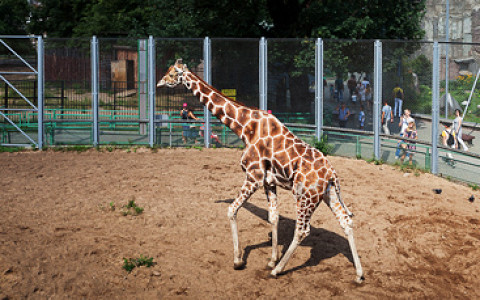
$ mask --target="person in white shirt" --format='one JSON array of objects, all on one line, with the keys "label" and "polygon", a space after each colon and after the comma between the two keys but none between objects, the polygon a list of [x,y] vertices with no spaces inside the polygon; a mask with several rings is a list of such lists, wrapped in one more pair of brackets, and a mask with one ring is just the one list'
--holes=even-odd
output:
[{"label": "person in white shirt", "polygon": [[458,144],[462,146],[463,151],[468,151],[468,148],[462,138],[462,127],[463,119],[460,115],[460,111],[461,110],[457,109],[455,111],[455,118],[453,121],[453,129],[455,133],[457,140]]}]

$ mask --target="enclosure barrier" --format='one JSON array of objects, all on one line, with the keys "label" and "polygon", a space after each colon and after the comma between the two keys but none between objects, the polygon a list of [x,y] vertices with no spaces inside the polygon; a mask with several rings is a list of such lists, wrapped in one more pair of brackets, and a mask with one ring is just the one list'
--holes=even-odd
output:
[{"label": "enclosure barrier", "polygon": [[[441,45],[448,45],[440,42],[327,40],[321,39],[209,39],[160,39],[150,36],[141,43],[128,39],[99,39],[95,36],[71,52],[80,57],[73,57],[55,49],[69,49],[68,40],[38,38],[36,82],[33,89],[37,107],[33,110],[19,106],[14,94],[24,91],[5,85],[2,104],[1,145],[32,144],[40,149],[44,145],[73,144],[77,143],[98,145],[109,144],[183,145],[181,137],[183,126],[194,126],[205,147],[212,146],[212,133],[220,137],[222,146],[241,146],[241,141],[222,125],[205,108],[199,111],[200,105],[187,90],[156,89],[156,81],[174,61],[172,54],[179,55],[210,84],[241,101],[245,99],[264,110],[270,110],[294,132],[303,138],[313,141],[327,135],[337,154],[393,162],[398,136],[381,134],[381,108],[383,98],[391,99],[390,90],[396,78],[408,85],[411,78],[403,69],[411,66],[408,61],[423,55],[431,68],[419,68],[417,72],[425,71],[418,80],[425,84],[416,88],[431,88],[430,116],[432,121],[431,132],[418,143],[414,155],[417,165],[436,174],[451,174],[454,178],[472,177],[463,181],[478,182],[478,155],[474,152],[457,151],[439,146],[438,132],[441,79],[440,72]],[[83,80],[71,79],[69,89],[76,83],[84,88],[75,93],[84,99],[76,100],[85,108],[73,109],[67,107],[75,96],[66,91],[65,79],[61,83],[61,96],[56,95],[54,86],[48,83],[45,90],[44,58],[49,60],[48,66],[62,65],[63,69],[69,70],[69,60],[89,61]],[[342,77],[342,88],[347,86],[341,70],[349,70],[337,62],[360,61],[357,83],[366,80],[372,87],[371,100],[361,101],[345,90],[343,96],[335,85],[338,78]],[[358,127],[356,119],[360,111],[359,103],[363,104],[367,118],[365,130],[350,130],[332,126],[336,117],[336,107],[341,100],[351,106],[352,120],[347,127]],[[179,119],[178,108],[183,101],[194,107],[202,121],[188,122]],[[139,74],[147,74],[146,78],[148,97],[147,114],[141,114],[142,100],[139,95],[144,81]],[[120,89],[113,65],[124,64],[127,79]],[[452,43],[452,53],[478,45],[463,43],[456,49]],[[166,97],[166,110],[159,109],[159,97]],[[25,140],[25,134],[37,133],[38,142],[33,139]],[[444,159],[448,152],[454,154],[454,159]],[[134,70],[129,73],[128,62],[133,62]],[[308,86],[297,78],[309,78]],[[143,56],[145,65],[138,63],[137,58]],[[46,99],[60,99],[60,108],[58,101],[49,103]],[[62,76],[79,75],[70,71]],[[336,60],[338,53],[346,56]],[[87,98],[82,90],[91,92]],[[473,85],[471,96],[477,91]],[[136,108],[130,105],[136,101]]]}]

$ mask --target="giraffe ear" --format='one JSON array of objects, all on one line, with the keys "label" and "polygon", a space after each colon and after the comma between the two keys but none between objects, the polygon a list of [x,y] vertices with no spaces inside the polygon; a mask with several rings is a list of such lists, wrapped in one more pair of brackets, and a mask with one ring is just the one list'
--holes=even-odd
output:
[{"label": "giraffe ear", "polygon": [[180,58],[176,60],[175,65],[182,65],[183,63],[183,62],[182,58]]}]

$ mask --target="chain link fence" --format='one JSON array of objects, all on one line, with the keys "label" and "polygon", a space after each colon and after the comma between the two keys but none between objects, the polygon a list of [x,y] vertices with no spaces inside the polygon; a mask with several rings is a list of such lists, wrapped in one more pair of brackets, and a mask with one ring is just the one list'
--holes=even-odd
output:
[{"label": "chain link fence", "polygon": [[[380,134],[381,160],[393,163],[398,162],[400,138],[403,111],[409,108],[414,119],[418,135],[417,146],[409,152],[416,167],[429,169],[432,162],[434,134],[438,136],[438,173],[478,184],[480,176],[478,149],[480,110],[480,84],[474,86],[480,63],[479,53],[480,45],[473,43],[439,43],[439,71],[435,71],[434,43],[427,41],[381,41],[381,60],[376,62],[374,40],[323,40],[322,49],[323,93],[316,99],[316,39],[266,39],[266,77],[260,77],[262,60],[259,39],[211,39],[209,45],[210,70],[205,70],[205,39],[155,39],[155,81],[159,80],[176,59],[182,58],[190,70],[202,77],[211,70],[211,85],[232,99],[251,107],[260,107],[261,78],[266,78],[266,108],[298,135],[309,142],[315,141],[316,100],[323,104],[322,127],[335,154],[353,157],[373,158],[375,154],[375,133]],[[154,136],[154,144],[165,146],[189,146],[203,144],[204,107],[192,93],[183,86],[172,88],[158,88],[154,90],[154,133],[148,127],[150,110],[148,84],[148,39],[117,39],[99,38],[98,42],[99,110],[99,144],[149,144],[149,136]],[[53,39],[47,38],[44,44],[44,89],[45,141],[47,145],[92,144],[93,118],[91,39]],[[0,118],[2,144],[30,144],[5,118],[11,119],[22,130],[35,132],[38,125],[37,113],[24,111],[29,105],[19,93],[37,105],[37,76],[19,73],[29,70],[4,48],[0,54],[0,70],[4,79],[1,83],[0,104],[3,114]],[[459,109],[463,120],[463,138],[469,152],[443,147],[442,132],[444,128],[440,123],[434,124],[432,112],[436,81],[439,85],[439,121],[453,122],[455,109]],[[243,146],[241,140],[213,117],[211,144],[220,147],[232,147]],[[34,39],[13,39],[7,40],[22,58],[33,65],[37,62]],[[181,120],[180,111],[185,103],[200,120],[186,123]],[[385,103],[391,107],[393,118],[382,115]],[[449,73],[445,74],[445,53],[448,46]],[[380,79],[376,79],[375,64],[381,65]],[[184,132],[187,127],[193,133],[189,139],[185,139]],[[379,100],[375,98],[375,84],[380,85]],[[396,101],[398,89],[402,91],[401,102]]]}]

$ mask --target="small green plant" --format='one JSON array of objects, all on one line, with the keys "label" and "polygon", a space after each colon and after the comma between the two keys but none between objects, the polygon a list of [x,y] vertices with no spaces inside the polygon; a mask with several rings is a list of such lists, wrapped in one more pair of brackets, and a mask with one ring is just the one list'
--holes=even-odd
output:
[{"label": "small green plant", "polygon": [[111,210],[114,211],[115,209],[115,204],[112,200],[109,204]]},{"label": "small green plant", "polygon": [[383,165],[384,163],[385,162],[381,159],[377,160],[376,158],[372,157],[372,158],[367,160],[367,162],[372,163],[374,163],[376,165]]},{"label": "small green plant", "polygon": [[122,214],[123,216],[132,215],[138,215],[144,212],[144,208],[137,206],[137,205],[134,198],[130,199],[127,204],[123,206]]},{"label": "small green plant", "polygon": [[480,187],[476,184],[468,184],[468,185],[472,190],[476,191],[480,189]]},{"label": "small green plant", "polygon": [[128,258],[124,258],[124,263],[122,268],[129,272],[129,273],[136,267],[144,266],[149,267],[153,266],[153,257],[148,257],[150,258],[145,257],[142,255],[139,256],[141,257],[132,259],[132,258],[126,259]]},{"label": "small green plant", "polygon": [[328,143],[328,136],[324,134],[320,139],[321,140],[315,140],[313,144],[315,148],[316,148],[320,151],[326,156],[332,153],[333,149],[333,146],[329,144]]}]

